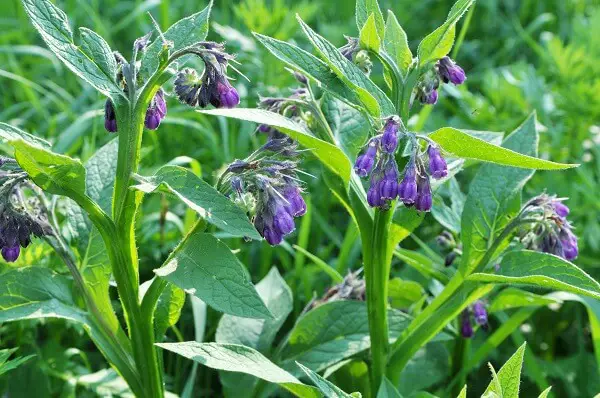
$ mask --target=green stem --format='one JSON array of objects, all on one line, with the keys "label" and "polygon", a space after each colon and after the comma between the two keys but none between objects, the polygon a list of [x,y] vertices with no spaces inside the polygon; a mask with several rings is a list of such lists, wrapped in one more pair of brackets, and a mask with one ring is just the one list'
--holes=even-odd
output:
[{"label": "green stem", "polygon": [[452,390],[451,396],[458,396],[460,392],[466,381],[466,373],[462,372],[463,368],[468,362],[469,353],[470,345],[470,339],[459,336],[455,340],[454,354],[453,358],[452,367],[452,375],[456,377],[457,381]]}]

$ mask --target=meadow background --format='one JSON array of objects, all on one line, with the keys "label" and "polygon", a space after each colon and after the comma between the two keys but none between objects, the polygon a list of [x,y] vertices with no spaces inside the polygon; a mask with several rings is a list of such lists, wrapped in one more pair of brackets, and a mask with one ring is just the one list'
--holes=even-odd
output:
[{"label": "meadow background", "polygon": [[[430,131],[444,125],[473,130],[511,131],[531,112],[536,111],[541,133],[540,157],[583,166],[560,173],[538,172],[524,190],[528,197],[543,191],[569,198],[570,216],[580,240],[580,255],[575,262],[598,280],[600,267],[600,0],[479,0],[459,26],[468,25],[451,54],[468,74],[467,84],[459,87],[445,85],[437,107],[425,107],[409,124],[414,131]],[[113,137],[103,129],[103,97],[67,70],[45,47],[18,0],[2,0],[0,6],[0,120],[51,140],[55,151],[86,159]],[[287,94],[296,83],[291,74],[250,35],[254,31],[309,48],[295,20],[296,12],[317,31],[339,46],[345,43],[343,35],[357,36],[353,1],[305,0],[215,0],[209,40],[226,41],[228,49],[236,54],[242,72],[251,80],[238,79],[235,83],[245,107],[255,107],[259,95]],[[295,244],[320,257],[343,274],[360,268],[360,242],[349,218],[321,181],[319,164],[307,158],[303,167],[316,178],[306,178],[310,211],[285,245],[273,249],[262,243],[227,242],[232,247],[243,248],[238,256],[248,268],[254,282],[260,281],[275,264],[294,292],[294,310],[283,329],[288,330],[313,295],[322,296],[332,282],[309,258],[293,249]],[[569,301],[559,307],[541,308],[507,340],[490,352],[489,362],[502,364],[524,338],[535,355],[526,360],[522,396],[532,396],[542,380],[552,384],[555,396],[590,397],[600,391],[600,379],[585,306]],[[0,391],[11,397],[94,396],[93,383],[72,386],[77,377],[103,369],[106,364],[80,327],[61,320],[37,320],[0,325],[0,348],[20,347],[19,355],[36,354],[35,359],[0,379]],[[216,171],[236,158],[244,158],[263,141],[252,124],[205,117],[169,98],[169,113],[159,130],[145,133],[142,166],[147,176],[158,165],[171,161],[191,167],[211,182]],[[105,37],[112,47],[128,55],[132,41],[152,29],[146,13],[151,12],[163,29],[181,18],[207,6],[204,0],[56,0],[75,26],[87,26]],[[151,278],[153,268],[162,263],[190,221],[183,205],[158,195],[146,201],[138,223],[142,281]],[[407,33],[412,48],[446,16],[453,0],[381,0],[381,9],[392,9]],[[434,349],[411,362],[405,375],[415,389],[434,391],[450,372],[448,351]],[[173,354],[164,353],[170,389],[179,392],[187,382],[192,364]],[[167,333],[169,341],[194,339],[199,328],[188,301],[178,324]],[[61,269],[62,265],[42,243],[25,252],[14,266],[33,264]],[[426,243],[432,248],[442,228],[431,216],[404,245],[418,250]],[[221,394],[216,372],[198,367],[194,396],[213,396]],[[478,392],[487,386],[489,374],[484,362],[469,376],[469,385]],[[213,341],[219,314],[208,309],[203,339]],[[347,392],[358,389],[343,383],[359,383],[367,370],[357,366],[341,385]],[[396,259],[392,274],[417,280],[421,278]],[[471,167],[457,178],[468,183],[475,170]],[[498,328],[502,320],[494,319],[490,328]],[[486,337],[479,332],[473,345]],[[435,253],[426,253],[439,262]]]}]

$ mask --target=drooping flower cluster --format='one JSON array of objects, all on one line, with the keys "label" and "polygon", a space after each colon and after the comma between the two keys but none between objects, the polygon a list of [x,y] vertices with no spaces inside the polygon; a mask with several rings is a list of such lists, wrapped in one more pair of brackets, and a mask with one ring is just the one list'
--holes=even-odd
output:
[{"label": "drooping flower cluster", "polygon": [[488,321],[488,315],[485,303],[480,300],[474,302],[471,306],[467,307],[461,314],[460,321],[460,329],[461,335],[465,338],[471,338],[474,334],[474,330],[473,328],[474,324],[487,329]]},{"label": "drooping flower cluster", "polygon": [[210,104],[217,108],[232,108],[238,105],[240,101],[239,95],[236,89],[231,85],[227,76],[228,64],[234,57],[226,53],[223,44],[212,42],[202,42],[197,45],[198,49],[195,53],[201,58],[205,65],[204,72],[200,78],[196,71],[190,68],[186,68],[179,72],[175,81],[175,91],[180,101],[194,107],[199,106],[203,108]]},{"label": "drooping flower cluster", "polygon": [[[424,138],[427,143],[426,153],[421,153],[418,141],[420,137],[400,131],[401,121],[396,115],[387,119],[381,133],[370,139],[366,146],[366,150],[357,158],[354,167],[355,172],[362,178],[370,176],[370,186],[367,193],[367,200],[370,206],[385,209],[389,208],[391,201],[399,198],[407,207],[414,206],[417,211],[430,211],[432,204],[432,192],[429,178],[440,179],[448,175],[447,165],[436,144]],[[412,147],[412,153],[402,173],[399,172],[395,157],[398,146],[399,140],[402,135],[409,137]]]},{"label": "drooping flower cluster", "polygon": [[574,260],[578,255],[578,240],[573,231],[573,228],[567,219],[570,210],[563,202],[564,199],[557,198],[544,193],[531,199],[524,205],[519,217],[526,221],[525,225],[521,230],[520,239],[526,248],[553,254],[564,258],[567,260]]},{"label": "drooping flower cluster", "polygon": [[[0,179],[1,183],[0,190],[0,252],[5,261],[10,262],[16,261],[21,253],[21,249],[29,246],[32,236],[42,237],[51,233],[50,227],[38,201],[34,197],[26,199],[22,190],[27,187],[27,174],[16,168],[9,171],[0,171]],[[6,162],[15,163],[9,159],[2,159],[2,165]]]},{"label": "drooping flower cluster", "polygon": [[455,85],[461,85],[466,79],[466,75],[463,69],[450,58],[446,56],[439,60],[431,70],[423,74],[416,87],[416,98],[423,104],[427,104],[431,105],[436,103],[438,99],[438,91],[440,83],[442,82],[446,84],[451,83]]},{"label": "drooping flower cluster", "polygon": [[276,245],[281,243],[285,235],[292,233],[295,229],[294,218],[306,214],[306,204],[302,196],[303,190],[297,175],[298,169],[298,162],[292,159],[298,155],[295,142],[277,138],[270,140],[261,148],[245,160],[237,160],[230,165],[222,176],[218,187],[226,193],[231,193],[230,197],[251,216],[255,227],[270,245]]}]

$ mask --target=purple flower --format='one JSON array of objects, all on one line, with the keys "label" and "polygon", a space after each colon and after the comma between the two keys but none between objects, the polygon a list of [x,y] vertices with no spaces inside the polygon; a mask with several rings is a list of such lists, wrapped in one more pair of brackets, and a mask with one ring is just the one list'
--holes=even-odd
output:
[{"label": "purple flower", "polygon": [[288,203],[288,207],[289,213],[295,217],[299,217],[305,214],[307,209],[306,204],[301,194],[300,190],[297,186],[291,185],[284,189],[283,194],[284,197]]},{"label": "purple flower", "polygon": [[395,199],[398,195],[398,171],[397,166],[395,161],[392,157],[388,162],[384,170],[384,175],[383,179],[380,184],[379,189],[380,195],[382,200],[391,200]]},{"label": "purple flower", "polygon": [[399,122],[399,118],[394,116],[388,119],[385,125],[383,134],[381,140],[381,146],[383,150],[388,153],[393,153],[396,151],[398,144],[398,132],[400,123]]},{"label": "purple flower", "polygon": [[374,178],[371,182],[370,186],[367,192],[367,200],[368,204],[372,207],[379,207],[383,205],[384,201],[381,196],[381,181]]},{"label": "purple flower", "polygon": [[474,333],[471,321],[470,313],[468,309],[466,309],[462,312],[461,317],[461,335],[465,338],[470,338],[472,337]]},{"label": "purple flower", "polygon": [[166,115],[167,111],[167,107],[166,102],[164,96],[164,92],[161,87],[157,92],[148,107],[146,112],[145,119],[145,127],[150,130],[156,130],[159,126],[162,120]]},{"label": "purple flower", "polygon": [[218,105],[212,104],[219,108],[223,107],[226,108],[233,108],[237,106],[240,102],[240,98],[238,93],[236,89],[229,83],[227,79],[223,79],[223,80],[217,83],[217,89],[219,103]]},{"label": "purple flower", "polygon": [[17,243],[17,245],[13,246],[10,247],[6,246],[2,248],[1,253],[5,261],[10,263],[15,262],[18,258],[20,254],[20,247]]},{"label": "purple flower", "polygon": [[416,169],[416,165],[414,159],[411,159],[406,166],[404,172],[404,176],[399,186],[398,193],[399,197],[406,206],[410,206],[414,204],[417,199],[417,186]]},{"label": "purple flower", "polygon": [[438,92],[435,88],[431,90],[423,93],[419,96],[419,99],[422,104],[433,105],[437,103],[438,97]]},{"label": "purple flower", "polygon": [[578,255],[578,244],[577,237],[572,233],[570,229],[565,228],[559,233],[560,242],[562,247],[563,257],[567,260],[571,260],[575,259]]},{"label": "purple flower", "polygon": [[570,209],[564,204],[559,200],[553,200],[551,203],[557,215],[562,218],[566,218],[570,212]]},{"label": "purple flower", "polygon": [[472,308],[473,312],[473,315],[476,323],[481,326],[487,324],[488,320],[488,316],[487,311],[484,304],[481,300],[479,300],[474,303]]},{"label": "purple flower", "polygon": [[432,194],[429,179],[427,175],[423,172],[417,176],[417,196],[414,204],[416,210],[421,211],[427,212],[431,210],[432,204]]},{"label": "purple flower", "polygon": [[359,177],[364,177],[368,176],[372,169],[375,163],[375,159],[377,152],[378,140],[371,140],[368,145],[366,152],[358,157],[354,165],[354,169],[356,173]]},{"label": "purple flower", "polygon": [[117,124],[116,115],[112,101],[108,98],[105,103],[105,128],[107,131],[112,133],[117,132]]},{"label": "purple flower", "polygon": [[431,144],[428,147],[427,151],[429,159],[429,168],[431,176],[436,179],[440,179],[447,176],[448,172],[447,165],[438,148]]},{"label": "purple flower", "polygon": [[466,80],[466,76],[464,70],[448,57],[444,57],[438,61],[437,66],[437,70],[440,77],[444,83],[450,82],[456,85],[460,85]]}]

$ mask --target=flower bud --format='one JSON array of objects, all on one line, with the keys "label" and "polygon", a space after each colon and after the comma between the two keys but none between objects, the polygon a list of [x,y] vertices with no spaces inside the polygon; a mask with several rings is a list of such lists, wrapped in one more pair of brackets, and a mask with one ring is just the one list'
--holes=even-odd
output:
[{"label": "flower bud", "polygon": [[367,200],[368,204],[372,207],[378,207],[383,206],[384,202],[381,197],[381,192],[380,188],[381,184],[381,181],[373,179],[369,188],[367,192]]},{"label": "flower bud", "polygon": [[449,253],[448,253],[444,259],[444,265],[447,267],[451,266],[457,257],[458,255],[458,253],[454,250]]},{"label": "flower bud", "polygon": [[398,195],[398,173],[397,166],[395,160],[391,158],[385,168],[384,173],[384,177],[380,184],[380,193],[382,200],[391,200],[395,199]]},{"label": "flower bud", "polygon": [[273,227],[267,226],[269,227],[265,227],[262,234],[265,239],[271,246],[275,246],[280,244],[283,240],[283,235],[276,231],[274,227]]},{"label": "flower bud", "polygon": [[438,91],[435,89],[433,89],[428,91],[420,93],[418,97],[421,104],[433,105],[437,103],[438,97]]},{"label": "flower bud", "polygon": [[275,227],[276,231],[283,235],[289,234],[295,230],[295,226],[293,218],[291,214],[287,211],[286,206],[282,203],[278,203],[274,210],[273,223]]},{"label": "flower bud", "polygon": [[398,144],[398,132],[400,123],[398,117],[392,117],[387,120],[385,125],[383,134],[381,140],[381,146],[384,151],[388,153],[393,153],[396,151]]},{"label": "flower bud", "polygon": [[436,146],[429,144],[427,151],[429,159],[429,170],[432,177],[436,179],[440,179],[447,176],[448,172],[447,165],[439,150]]},{"label": "flower bud", "polygon": [[293,72],[294,76],[298,82],[304,85],[306,85],[308,84],[308,80],[306,76],[303,74],[296,71]]},{"label": "flower bud", "polygon": [[105,128],[107,131],[112,133],[117,132],[117,124],[116,115],[112,101],[108,98],[105,103]]},{"label": "flower bud", "polygon": [[453,60],[446,56],[438,61],[437,66],[437,70],[440,77],[444,83],[450,82],[456,85],[460,85],[466,80],[466,76],[464,70],[453,61]]},{"label": "flower bud", "polygon": [[198,106],[198,100],[201,83],[196,71],[190,68],[186,68],[178,73],[174,83],[174,89],[177,96],[180,101],[191,106]]},{"label": "flower bud", "polygon": [[570,212],[570,209],[564,204],[559,200],[552,200],[551,204],[554,209],[555,213],[560,217],[565,219]]},{"label": "flower bud", "polygon": [[461,329],[460,327],[462,337],[466,338],[470,338],[472,337],[474,333],[473,328],[471,323],[470,314],[468,309],[466,309],[462,312],[461,317]]},{"label": "flower bud", "polygon": [[452,249],[456,247],[456,242],[453,236],[449,231],[445,230],[441,233],[441,234],[437,236],[436,241],[440,248],[445,249]]},{"label": "flower bud", "polygon": [[399,186],[399,197],[406,206],[410,206],[414,204],[417,198],[417,189],[416,166],[414,160],[411,159],[405,168],[404,172],[404,176]]},{"label": "flower bud", "polygon": [[366,152],[358,157],[354,165],[354,169],[356,173],[359,177],[365,177],[369,175],[372,170],[375,163],[375,159],[377,152],[378,140],[371,140],[368,145]]},{"label": "flower bud", "polygon": [[290,185],[284,189],[283,195],[288,203],[288,210],[292,216],[297,217],[303,216],[306,212],[307,209],[306,204],[301,194],[300,189],[296,186]]},{"label": "flower bud", "polygon": [[428,176],[423,173],[417,177],[417,196],[415,202],[415,209],[419,211],[430,211],[432,206],[432,194]]},{"label": "flower bud", "polygon": [[226,78],[217,83],[218,105],[212,104],[219,108],[223,107],[226,108],[233,108],[237,106],[240,102],[240,98],[238,93],[236,89],[230,84]]},{"label": "flower bud", "polygon": [[564,255],[563,257],[567,260],[571,260],[575,259],[578,255],[578,243],[577,238],[570,230],[565,228],[561,232],[559,236],[562,249]]},{"label": "flower bud", "polygon": [[9,247],[7,246],[3,247],[1,251],[2,257],[3,257],[5,261],[10,263],[15,262],[18,258],[20,254],[20,247],[17,243],[17,245]]},{"label": "flower bud", "polygon": [[488,320],[488,316],[487,311],[484,304],[480,299],[473,304],[473,315],[476,323],[481,326],[487,324]]}]

